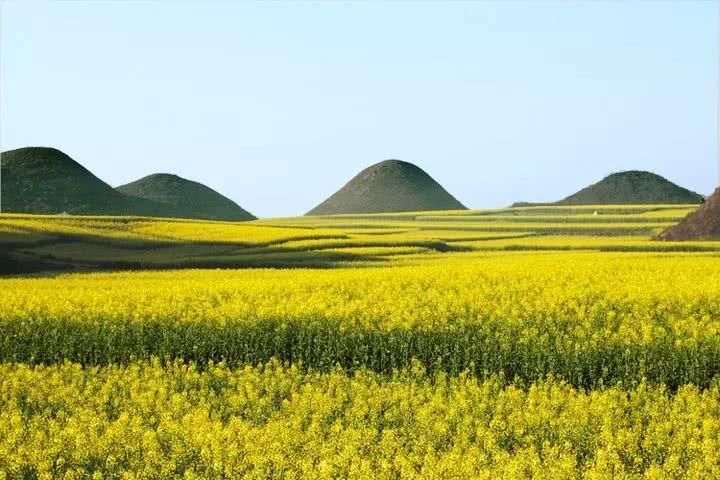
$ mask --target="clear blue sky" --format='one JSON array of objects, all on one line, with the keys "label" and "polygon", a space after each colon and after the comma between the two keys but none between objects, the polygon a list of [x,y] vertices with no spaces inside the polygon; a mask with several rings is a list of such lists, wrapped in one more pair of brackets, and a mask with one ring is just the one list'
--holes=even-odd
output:
[{"label": "clear blue sky", "polygon": [[208,184],[260,217],[303,214],[336,190],[362,168],[389,157],[419,164],[467,206],[478,208],[502,206],[517,200],[548,201],[558,199],[612,172],[627,169],[650,169],[701,193],[711,192],[717,179],[718,3],[714,1],[622,1],[352,2],[303,2],[99,1],[6,1],[2,3],[0,142],[3,150],[30,145],[54,146],[68,153],[114,187],[154,172],[171,172]]}]

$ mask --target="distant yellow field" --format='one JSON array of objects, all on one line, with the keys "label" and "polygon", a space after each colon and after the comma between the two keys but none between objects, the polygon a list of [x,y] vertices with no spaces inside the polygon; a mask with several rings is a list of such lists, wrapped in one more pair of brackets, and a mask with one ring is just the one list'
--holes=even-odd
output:
[{"label": "distant yellow field", "polygon": [[628,252],[714,252],[720,250],[720,242],[672,243],[653,240],[654,235],[681,219],[696,207],[690,206],[664,205],[636,206],[530,207],[508,209],[354,215],[316,216],[260,220],[238,223],[140,217],[91,217],[20,215],[0,215],[0,245],[11,247],[10,254],[22,266],[31,265],[32,269],[143,269],[152,268],[337,267],[351,264],[374,265],[390,265],[396,263],[436,261],[439,253],[448,259],[454,255],[497,250],[555,251],[584,250]]}]

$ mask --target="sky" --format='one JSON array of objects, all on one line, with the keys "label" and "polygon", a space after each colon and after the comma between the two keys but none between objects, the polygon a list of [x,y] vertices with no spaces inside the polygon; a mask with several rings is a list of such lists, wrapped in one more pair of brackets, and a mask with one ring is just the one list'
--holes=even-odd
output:
[{"label": "sky", "polygon": [[473,208],[503,207],[515,201],[550,201],[559,199],[613,172],[631,169],[651,170],[699,193],[711,193],[718,180],[718,91],[720,87],[720,1],[509,1],[443,2],[380,1],[342,2],[141,1],[3,0],[0,6],[0,146],[3,151],[24,146],[52,146],[61,149],[114,187],[155,172],[169,172],[207,184],[259,217],[301,215],[329,196],[362,169],[389,157],[409,161],[423,168],[464,204]]}]

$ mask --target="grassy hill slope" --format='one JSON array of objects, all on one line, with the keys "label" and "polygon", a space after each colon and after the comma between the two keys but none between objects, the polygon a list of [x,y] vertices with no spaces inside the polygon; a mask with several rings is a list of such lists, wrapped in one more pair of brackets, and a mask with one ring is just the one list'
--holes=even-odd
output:
[{"label": "grassy hill slope", "polygon": [[642,204],[700,204],[703,196],[677,185],[654,173],[645,171],[626,171],[612,174],[595,184],[589,186],[558,202],[557,205],[594,205],[611,204],[618,205],[631,204],[635,205]]},{"label": "grassy hill slope", "polygon": [[703,196],[680,186],[654,173],[645,171],[625,171],[612,174],[597,182],[557,202],[542,203],[524,202],[517,202],[511,205],[515,208],[520,207],[590,205],[654,205],[661,204],[665,205],[680,204],[684,205],[699,204],[703,201]]},{"label": "grassy hill slope", "polygon": [[357,213],[375,213],[392,212],[467,209],[423,170],[413,164],[397,160],[386,160],[363,170],[338,191],[308,213],[308,215],[323,215]]},{"label": "grassy hill slope", "polygon": [[128,214],[161,215],[164,210],[162,206],[139,200],[130,198],[116,191],[66,154],[54,148],[38,147],[27,147],[1,153],[2,179],[2,212],[48,214],[68,213],[73,214],[106,214],[121,215]]},{"label": "grassy hill slope", "polygon": [[188,180],[172,174],[153,174],[125,185],[117,187],[117,191],[134,198],[152,201],[166,206],[174,212],[172,216],[213,220],[230,220],[239,221],[256,219],[253,215],[247,212],[234,202],[208,187],[200,183]]}]

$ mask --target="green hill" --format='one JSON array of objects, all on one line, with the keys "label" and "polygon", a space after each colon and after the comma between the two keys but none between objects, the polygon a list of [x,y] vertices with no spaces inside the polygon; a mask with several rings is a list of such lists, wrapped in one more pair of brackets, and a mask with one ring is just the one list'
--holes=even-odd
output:
[{"label": "green hill", "polygon": [[125,185],[117,187],[117,191],[132,197],[151,201],[166,206],[173,212],[173,216],[189,218],[238,221],[255,219],[256,218],[234,202],[208,187],[202,184],[182,178],[176,175],[159,173],[151,175]]},{"label": "green hill", "polygon": [[390,212],[467,209],[423,170],[413,164],[398,160],[386,160],[363,170],[329,198],[310,211],[307,215],[318,215],[364,213],[379,213]]},{"label": "green hill", "polygon": [[130,214],[153,215],[162,215],[165,209],[161,206],[127,197],[116,191],[66,154],[54,148],[38,147],[26,147],[1,153],[2,185],[2,212],[10,213],[58,214],[62,213],[96,215],[126,215]]},{"label": "green hill", "polygon": [[643,171],[627,171],[612,174],[595,184],[591,185],[568,197],[556,203],[558,205],[591,205],[614,204],[622,205],[627,204],[698,204],[702,202],[702,196],[698,194],[679,186],[660,176],[651,172]]},{"label": "green hill", "polygon": [[510,207],[593,205],[631,205],[654,204],[700,204],[703,200],[703,196],[682,187],[654,173],[645,171],[626,171],[611,174],[599,182],[589,186],[557,202],[542,203],[524,202],[515,202]]},{"label": "green hill", "polygon": [[9,213],[99,215],[130,215],[232,220],[249,220],[255,218],[230,200],[205,186],[173,175],[153,175],[116,189],[101,180],[75,160],[59,150],[45,147],[26,147],[1,153],[2,212]]}]

